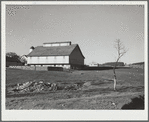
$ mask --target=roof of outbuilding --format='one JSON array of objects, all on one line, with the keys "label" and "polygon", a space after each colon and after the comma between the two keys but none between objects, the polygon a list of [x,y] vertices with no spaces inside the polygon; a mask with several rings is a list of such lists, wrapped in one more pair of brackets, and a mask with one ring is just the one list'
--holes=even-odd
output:
[{"label": "roof of outbuilding", "polygon": [[[74,49],[79,45],[76,44],[71,44],[73,45],[65,46],[57,46],[47,47],[39,46],[35,47],[35,48],[32,52],[27,55],[28,56],[69,56]],[[83,57],[84,57],[82,53],[81,53]]]}]

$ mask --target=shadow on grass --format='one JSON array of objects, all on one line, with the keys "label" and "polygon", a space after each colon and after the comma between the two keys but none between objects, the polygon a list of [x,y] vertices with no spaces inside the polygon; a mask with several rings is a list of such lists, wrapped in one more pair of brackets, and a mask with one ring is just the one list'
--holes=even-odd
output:
[{"label": "shadow on grass", "polygon": [[135,92],[139,92],[144,90],[144,86],[123,86],[119,88],[115,91],[120,92],[128,92],[126,91],[130,92],[128,91]]},{"label": "shadow on grass", "polygon": [[110,87],[106,88],[101,88],[91,89],[83,90],[83,93],[92,93],[96,92],[97,94],[97,92],[101,94],[104,93],[109,93],[114,92],[113,88],[108,88]]}]

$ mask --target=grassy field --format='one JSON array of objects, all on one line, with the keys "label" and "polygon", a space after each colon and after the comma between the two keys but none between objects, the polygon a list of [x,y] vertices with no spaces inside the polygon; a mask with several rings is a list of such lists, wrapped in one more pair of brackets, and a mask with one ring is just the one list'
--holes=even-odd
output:
[{"label": "grassy field", "polygon": [[87,82],[91,84],[87,86],[77,90],[68,90],[70,91],[62,90],[52,91],[36,93],[32,93],[10,94],[6,94],[6,109],[84,109],[121,109],[123,105],[128,103],[132,100],[131,99],[140,95],[144,95],[144,71],[141,69],[118,69],[116,70],[118,81],[117,85],[117,89],[115,92],[113,89],[113,71],[111,70],[89,71],[73,71],[72,73],[68,72],[56,71],[35,71],[27,70],[13,69],[7,68],[6,73],[6,89],[8,89],[14,85],[18,83],[24,83],[24,82],[36,80],[36,81],[43,80],[46,82],[54,82],[58,84],[67,84],[82,83],[82,84]]}]

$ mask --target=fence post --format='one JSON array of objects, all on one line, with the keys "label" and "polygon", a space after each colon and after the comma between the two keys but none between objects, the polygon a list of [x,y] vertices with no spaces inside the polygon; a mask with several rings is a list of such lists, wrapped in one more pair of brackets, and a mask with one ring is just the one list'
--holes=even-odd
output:
[{"label": "fence post", "polygon": [[36,64],[35,66],[35,72],[36,70]]}]

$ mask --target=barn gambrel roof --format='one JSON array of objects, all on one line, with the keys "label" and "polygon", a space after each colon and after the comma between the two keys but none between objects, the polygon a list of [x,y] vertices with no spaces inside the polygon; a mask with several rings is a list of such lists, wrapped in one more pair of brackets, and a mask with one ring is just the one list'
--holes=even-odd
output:
[{"label": "barn gambrel roof", "polygon": [[27,55],[28,57],[35,56],[69,56],[73,51],[76,47],[78,47],[82,56],[85,58],[82,53],[78,45],[79,44],[71,44],[73,45],[65,46],[51,46],[47,47],[39,46],[35,47],[35,48],[32,52]]}]

